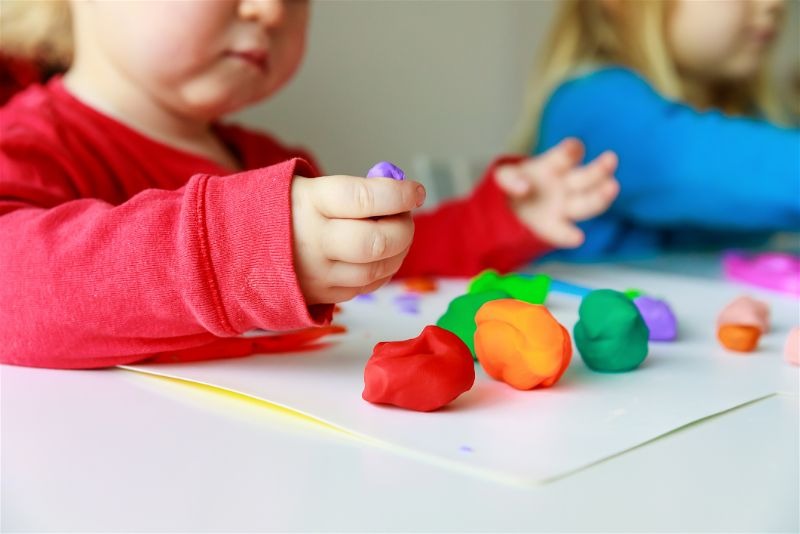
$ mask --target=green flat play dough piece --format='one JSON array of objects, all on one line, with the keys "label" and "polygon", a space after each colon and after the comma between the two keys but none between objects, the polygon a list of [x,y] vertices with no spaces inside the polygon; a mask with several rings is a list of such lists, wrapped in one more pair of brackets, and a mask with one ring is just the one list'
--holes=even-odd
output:
[{"label": "green flat play dough piece", "polygon": [[503,291],[494,290],[462,295],[451,301],[446,312],[437,321],[436,325],[453,333],[461,339],[467,346],[475,359],[474,336],[476,329],[475,316],[478,310],[487,302],[499,299],[511,298],[509,294]]},{"label": "green flat play dough piece", "polygon": [[475,293],[494,290],[504,291],[515,299],[534,304],[544,304],[550,288],[551,279],[548,275],[539,274],[532,276],[524,276],[517,274],[500,275],[497,271],[487,269],[474,278],[469,284],[468,293]]},{"label": "green flat play dough piece", "polygon": [[579,319],[574,328],[574,339],[581,356],[588,367],[595,371],[606,372],[623,372],[632,370],[639,366],[647,356],[649,331],[641,315],[633,301],[623,293],[607,289],[593,291],[583,298],[579,310]]},{"label": "green flat play dough piece", "polygon": [[643,291],[639,289],[631,288],[624,291],[625,296],[626,296],[632,300],[640,296],[644,295],[644,291]]}]

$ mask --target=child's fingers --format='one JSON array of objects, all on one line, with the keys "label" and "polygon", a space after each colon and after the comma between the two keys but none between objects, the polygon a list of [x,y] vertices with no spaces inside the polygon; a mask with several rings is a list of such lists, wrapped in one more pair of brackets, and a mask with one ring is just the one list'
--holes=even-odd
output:
[{"label": "child's fingers", "polygon": [[408,247],[401,253],[386,259],[370,263],[351,263],[339,261],[333,262],[325,280],[332,286],[339,287],[348,287],[355,288],[368,286],[378,280],[393,276],[399,269],[403,262],[408,251]]},{"label": "child's fingers", "polygon": [[600,195],[596,194],[590,194],[588,195],[582,195],[574,197],[567,202],[566,214],[571,220],[580,221],[585,220],[600,214],[606,210],[610,203]]},{"label": "child's fingers", "polygon": [[544,228],[540,229],[540,236],[557,248],[574,248],[580,246],[584,240],[584,232],[572,222],[568,220],[558,219],[551,219]]},{"label": "child's fingers", "polygon": [[563,182],[565,175],[574,170],[578,166],[584,155],[584,146],[579,140],[569,137],[539,156],[528,159],[517,167],[521,175],[520,179],[524,179],[527,183],[523,193],[517,193],[517,191],[523,191],[521,187],[507,192],[512,196],[519,197],[529,194],[533,190],[540,192],[549,190],[554,187],[563,187]]},{"label": "child's fingers", "polygon": [[581,162],[585,155],[585,148],[583,143],[577,138],[566,138],[553,148],[558,153],[559,157],[556,163],[560,164],[564,168],[569,168]]},{"label": "child's fingers", "polygon": [[397,214],[409,211],[422,205],[426,194],[423,185],[410,180],[394,180],[386,178],[367,179],[349,176],[328,176],[315,179],[310,182],[311,200],[318,211],[326,217],[334,219],[359,219]]},{"label": "child's fingers", "polygon": [[377,220],[331,219],[326,222],[322,242],[323,254],[330,260],[354,263],[369,263],[386,259],[401,253],[410,246],[413,235],[414,226],[410,214],[387,216]]},{"label": "child's fingers", "polygon": [[530,172],[536,172],[536,167],[543,167],[548,169],[552,172],[558,174],[565,172],[580,163],[584,156],[585,151],[583,143],[579,140],[575,138],[567,138],[538,156],[527,160],[526,165],[530,167]]},{"label": "child's fingers", "polygon": [[565,184],[569,191],[575,193],[584,192],[593,188],[612,177],[617,165],[617,156],[612,152],[605,152],[590,163],[584,166],[572,170],[566,177]]},{"label": "child's fingers", "polygon": [[613,151],[609,150],[600,154],[594,161],[606,166],[607,171],[611,174],[615,173],[618,167],[619,161],[618,155]]},{"label": "child's fingers", "polygon": [[325,301],[335,303],[348,301],[349,300],[360,294],[370,293],[379,289],[391,280],[391,276],[378,280],[366,286],[360,287],[332,287],[325,290]]},{"label": "child's fingers", "polygon": [[504,165],[497,169],[495,173],[495,180],[499,188],[505,193],[513,197],[521,197],[527,195],[531,189],[531,184],[524,173],[520,170],[518,166],[508,165]]},{"label": "child's fingers", "polygon": [[392,278],[392,276],[388,276],[388,277],[378,280],[372,283],[367,286],[363,287],[359,290],[359,294],[371,293],[379,289],[388,283]]},{"label": "child's fingers", "polygon": [[620,191],[620,185],[618,181],[614,180],[609,180],[600,186],[600,193],[603,197],[607,199],[607,205],[606,209],[608,209],[618,196]]},{"label": "child's fingers", "polygon": [[584,192],[569,196],[566,202],[565,211],[566,216],[572,220],[581,221],[598,215],[606,211],[616,197],[619,191],[619,183],[612,179],[606,179],[601,183],[590,189]]}]

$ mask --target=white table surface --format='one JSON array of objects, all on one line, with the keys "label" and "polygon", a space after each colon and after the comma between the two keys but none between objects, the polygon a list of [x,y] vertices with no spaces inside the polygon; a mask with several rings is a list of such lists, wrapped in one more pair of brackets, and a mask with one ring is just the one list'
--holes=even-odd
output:
[{"label": "white table surface", "polygon": [[159,531],[163,532],[260,531],[712,531],[797,532],[800,528],[800,407],[797,395],[776,395],[691,426],[558,481],[527,490],[477,478],[380,449],[254,402],[190,385],[120,370],[88,371],[56,371],[1,366],[0,451],[1,531]]}]

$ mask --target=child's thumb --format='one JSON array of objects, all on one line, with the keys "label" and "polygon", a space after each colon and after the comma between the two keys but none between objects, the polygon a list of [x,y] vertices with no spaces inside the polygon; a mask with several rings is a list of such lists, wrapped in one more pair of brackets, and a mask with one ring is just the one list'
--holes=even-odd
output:
[{"label": "child's thumb", "polygon": [[496,183],[501,190],[509,196],[517,198],[527,195],[530,191],[531,185],[523,173],[516,168],[511,166],[501,166],[496,171],[494,177]]}]

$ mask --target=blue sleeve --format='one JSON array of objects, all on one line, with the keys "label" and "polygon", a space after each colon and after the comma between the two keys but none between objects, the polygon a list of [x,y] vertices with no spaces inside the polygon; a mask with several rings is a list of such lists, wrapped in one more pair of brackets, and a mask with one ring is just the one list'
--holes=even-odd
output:
[{"label": "blue sleeve", "polygon": [[699,112],[686,105],[666,100],[638,75],[627,69],[614,66],[565,83],[552,95],[543,112],[538,148],[543,151],[568,136],[580,138],[587,146],[587,158],[593,158],[605,150],[613,150],[619,155],[620,163],[617,175],[622,190],[609,213],[646,226],[666,228],[688,225],[710,229],[764,231],[800,229],[800,130],[779,127],[764,121],[726,116],[717,111]]}]

